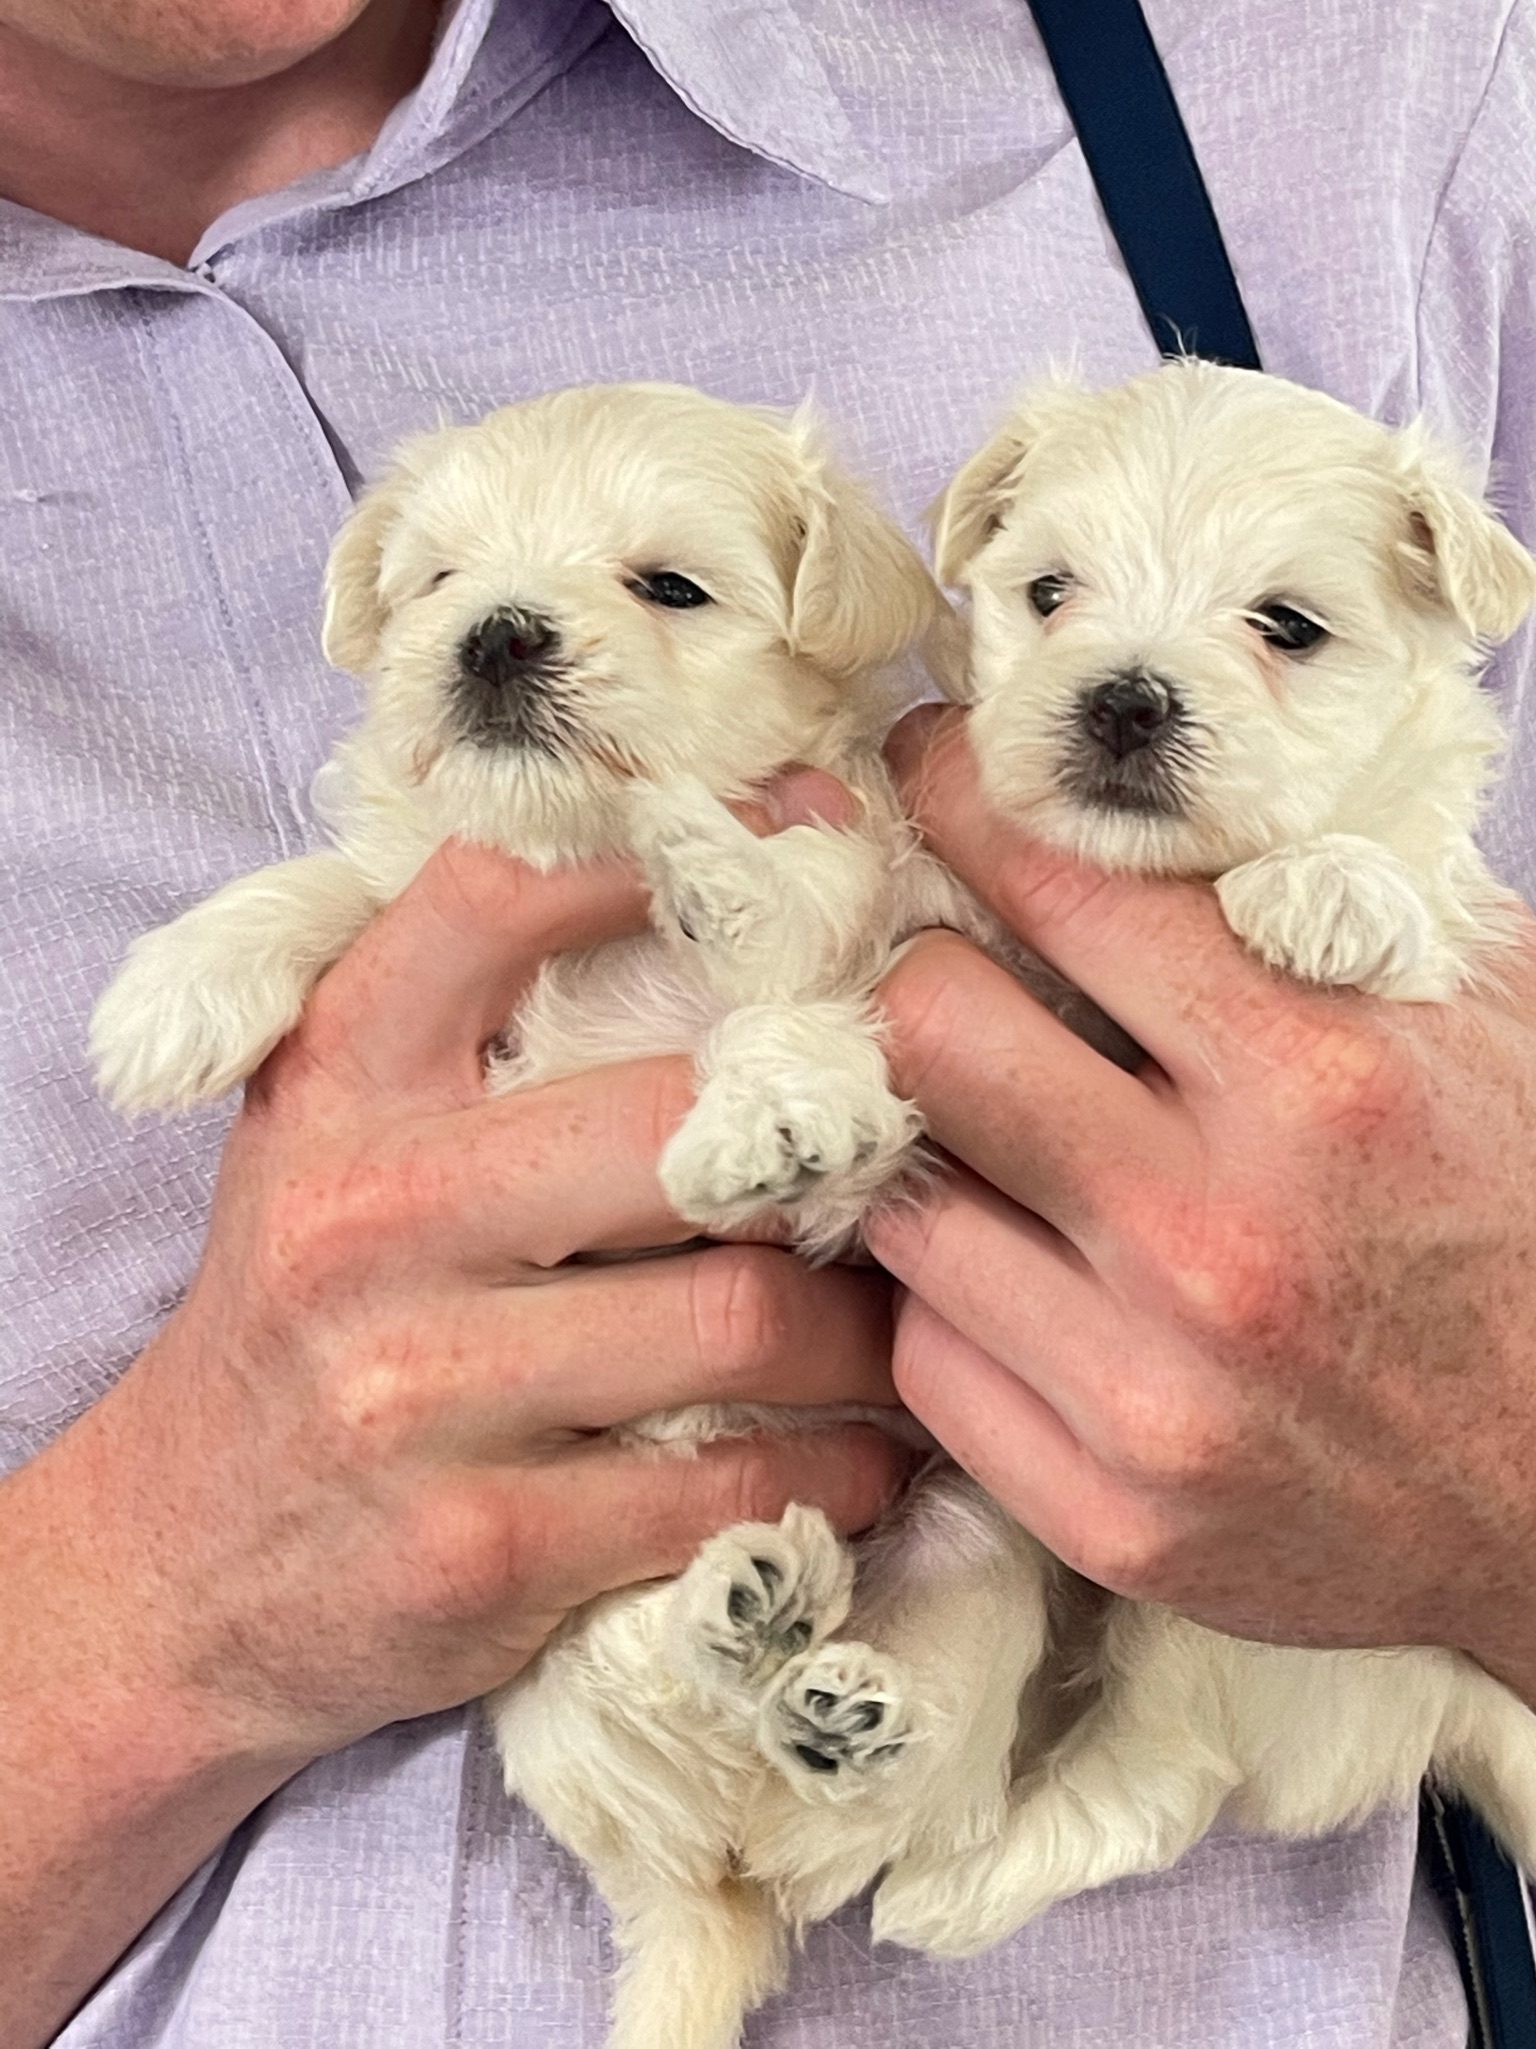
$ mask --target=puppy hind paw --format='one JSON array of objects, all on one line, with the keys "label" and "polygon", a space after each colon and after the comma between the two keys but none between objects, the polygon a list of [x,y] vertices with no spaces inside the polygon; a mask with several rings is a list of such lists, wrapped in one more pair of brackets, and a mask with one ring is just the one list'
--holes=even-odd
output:
[{"label": "puppy hind paw", "polygon": [[853,1561],[821,1511],[792,1503],[778,1524],[740,1524],[706,1542],[676,1585],[668,1640],[672,1658],[710,1690],[736,1693],[761,1687],[789,1660],[819,1641],[845,1617],[852,1588]]},{"label": "puppy hind paw", "polygon": [[883,1781],[921,1738],[920,1720],[910,1700],[910,1683],[897,1663],[862,1643],[838,1641],[823,1644],[784,1667],[765,1700],[759,1718],[759,1747],[802,1798],[818,1802],[855,1797],[865,1786]]}]

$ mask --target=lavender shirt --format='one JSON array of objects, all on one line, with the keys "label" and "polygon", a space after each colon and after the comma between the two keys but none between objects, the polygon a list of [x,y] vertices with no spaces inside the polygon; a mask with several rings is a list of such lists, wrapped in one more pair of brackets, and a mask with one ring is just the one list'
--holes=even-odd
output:
[{"label": "lavender shirt", "polygon": [[[506,0],[459,0],[424,79],[363,158],[221,218],[183,271],[0,205],[0,558],[4,1163],[0,1184],[0,1462],[25,1459],[105,1388],[174,1304],[196,1262],[225,1112],[126,1130],[93,1100],[83,1057],[87,1011],[129,938],[237,873],[314,844],[309,779],[355,707],[353,685],[320,663],[316,595],[326,544],[354,489],[404,432],[562,382],[647,375],[689,380],[733,398],[791,402],[813,387],[855,460],[913,518],[1027,373],[1063,356],[1101,380],[1148,365],[1152,351],[1021,0]],[[1536,33],[1517,0],[1155,0],[1149,10],[1210,183],[1267,363],[1392,420],[1421,408],[1500,475],[1513,522],[1536,539]],[[602,2041],[611,1958],[603,1911],[574,1864],[500,1794],[482,1730],[467,1712],[394,1728],[311,1768],[270,1801],[185,1888],[59,2039],[79,2049],[585,2049]],[[985,1958],[956,1967],[871,1948],[858,1908],[812,1934],[789,1991],[751,2024],[750,2049],[1453,2049],[1466,2025],[1449,1948],[1414,1874],[1412,1819],[1386,1814],[1355,1835],[1299,1847],[1218,1835],[1167,1875],[1071,1902]],[[1515,731],[1514,769],[1488,839],[1496,861],[1528,890],[1536,881],[1536,742],[1527,651],[1497,670]]]}]

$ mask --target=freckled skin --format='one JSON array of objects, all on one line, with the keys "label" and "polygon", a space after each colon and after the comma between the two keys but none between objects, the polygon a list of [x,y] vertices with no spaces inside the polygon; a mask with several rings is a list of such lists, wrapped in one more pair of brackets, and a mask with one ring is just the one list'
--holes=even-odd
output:
[{"label": "freckled skin", "polygon": [[490,1101],[480,1055],[552,948],[597,943],[643,927],[647,906],[631,873],[613,866],[542,877],[484,850],[441,851],[321,983],[301,1024],[253,1081],[225,1149],[206,1254],[186,1301],[108,1395],[0,1489],[6,1642],[0,1773],[8,1790],[0,1848],[0,1955],[7,2042],[43,2043],[166,1898],[242,1817],[309,1759],[374,1728],[483,1694],[518,1672],[572,1608],[607,1590],[680,1570],[708,1535],[741,1520],[777,1519],[791,1500],[821,1505],[841,1528],[867,1527],[904,1476],[905,1456],[883,1433],[859,1428],[709,1445],[689,1460],[657,1460],[600,1433],[654,1410],[715,1401],[891,1402],[889,1289],[879,1275],[809,1267],[767,1245],[723,1245],[617,1266],[573,1263],[582,1252],[683,1245],[692,1236],[661,1197],[656,1156],[693,1099],[689,1061],[640,1062]]},{"label": "freckled skin", "polygon": [[959,1165],[919,1212],[877,1222],[874,1248],[910,1290],[897,1328],[897,1384],[925,1423],[1061,1556],[1091,1578],[1237,1634],[1308,1644],[1439,1643],[1466,1650],[1536,1703],[1536,1154],[1536,924],[1529,920],[1497,991],[1464,994],[1452,1006],[1396,1005],[1291,985],[1244,954],[1205,884],[1093,877],[988,817],[953,714],[904,738],[901,762],[929,841],[1060,970],[1081,984],[1156,1057],[1135,1080],[1076,1048],[1059,1025],[951,938],[919,942],[886,985],[896,1070]]}]

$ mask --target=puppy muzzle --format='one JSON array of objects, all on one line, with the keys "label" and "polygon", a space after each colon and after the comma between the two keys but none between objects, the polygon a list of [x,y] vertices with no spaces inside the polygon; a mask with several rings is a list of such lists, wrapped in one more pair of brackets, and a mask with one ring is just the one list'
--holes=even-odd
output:
[{"label": "puppy muzzle", "polygon": [[1088,808],[1171,818],[1185,813],[1185,783],[1195,760],[1189,726],[1178,691],[1168,679],[1140,668],[1122,671],[1081,689],[1071,716],[1058,780],[1065,793]]},{"label": "puppy muzzle", "polygon": [[450,693],[454,720],[461,738],[484,748],[521,748],[552,755],[561,753],[577,736],[564,685],[567,679],[560,634],[554,622],[542,613],[508,605],[488,615],[469,629],[458,645]]}]

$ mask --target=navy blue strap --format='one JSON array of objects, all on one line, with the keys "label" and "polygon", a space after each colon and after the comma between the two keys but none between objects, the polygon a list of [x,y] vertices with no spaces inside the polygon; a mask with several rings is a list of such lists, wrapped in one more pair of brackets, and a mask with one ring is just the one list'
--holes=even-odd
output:
[{"label": "navy blue strap", "polygon": [[1473,2049],[1529,2049],[1536,2044],[1536,1971],[1523,1881],[1479,1819],[1465,1806],[1427,1787],[1421,1805],[1420,1859],[1439,1900],[1456,1948],[1471,2019]]},{"label": "navy blue strap", "polygon": [[1154,340],[1163,356],[1184,352],[1255,370],[1261,367],[1256,345],[1206,188],[1163,66],[1138,0],[1030,0],[1030,6],[1100,199]]}]

